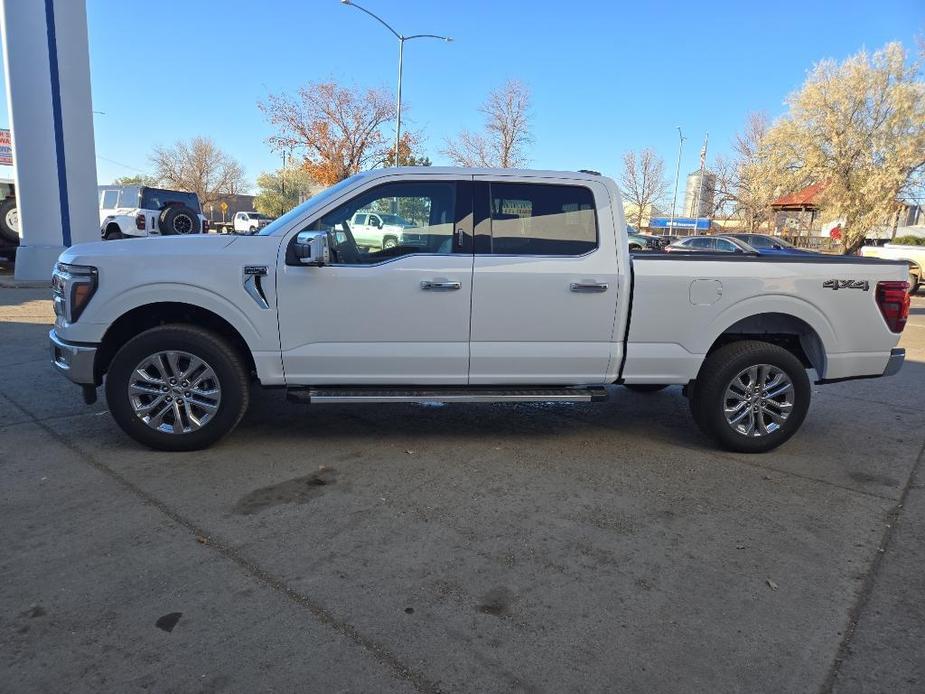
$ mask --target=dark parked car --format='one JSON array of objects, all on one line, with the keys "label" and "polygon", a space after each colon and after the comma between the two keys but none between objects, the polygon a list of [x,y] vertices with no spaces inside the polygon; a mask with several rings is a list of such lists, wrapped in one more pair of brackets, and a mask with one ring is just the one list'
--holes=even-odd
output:
[{"label": "dark parked car", "polygon": [[736,239],[745,243],[757,250],[760,255],[815,255],[814,251],[798,248],[789,242],[782,238],[764,234],[742,233],[737,233],[733,234],[724,234],[723,237]]},{"label": "dark parked car", "polygon": [[758,251],[746,243],[735,238],[720,236],[693,236],[680,239],[668,245],[664,250],[669,253],[730,253],[759,255]]},{"label": "dark parked car", "polygon": [[658,239],[655,237],[637,233],[628,233],[629,247],[631,251],[646,251],[644,250],[654,251],[661,250],[661,245]]}]

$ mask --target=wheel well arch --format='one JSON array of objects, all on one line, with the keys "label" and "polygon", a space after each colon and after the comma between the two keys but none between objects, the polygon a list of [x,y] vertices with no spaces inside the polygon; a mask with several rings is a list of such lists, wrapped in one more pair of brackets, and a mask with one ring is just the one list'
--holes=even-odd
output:
[{"label": "wheel well arch", "polygon": [[826,354],[824,344],[818,333],[809,323],[798,317],[785,313],[768,312],[753,315],[739,320],[731,325],[718,336],[708,350],[708,355],[726,344],[747,339],[758,339],[781,346],[791,352],[808,368],[813,368],[821,379],[824,375],[826,366]]},{"label": "wheel well arch", "polygon": [[173,323],[185,323],[209,329],[224,337],[235,350],[239,352],[252,374],[256,369],[252,353],[244,339],[234,326],[217,314],[205,308],[180,302],[157,302],[136,307],[123,314],[110,325],[103,337],[97,355],[95,365],[96,376],[99,380],[107,370],[114,356],[123,345],[137,335],[153,327]]}]

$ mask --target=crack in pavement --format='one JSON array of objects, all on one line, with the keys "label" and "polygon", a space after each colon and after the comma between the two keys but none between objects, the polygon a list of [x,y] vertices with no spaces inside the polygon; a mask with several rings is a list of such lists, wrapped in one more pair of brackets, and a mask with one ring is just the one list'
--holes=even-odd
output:
[{"label": "crack in pavement", "polygon": [[925,458],[925,443],[923,443],[918,456],[898,501],[886,515],[886,525],[877,551],[866,574],[858,597],[849,612],[849,622],[826,678],[819,690],[820,694],[832,694],[843,663],[849,655],[850,646],[863,613],[871,597],[885,557],[891,545],[910,490],[916,486],[914,482]]},{"label": "crack in pavement", "polygon": [[37,417],[7,393],[3,393],[4,397],[29,418],[28,422],[38,426],[60,444],[78,456],[83,462],[111,479],[146,504],[156,509],[175,523],[188,531],[195,537],[206,538],[205,545],[235,564],[246,573],[309,612],[317,621],[358,645],[399,679],[410,684],[418,691],[427,694],[438,694],[442,691],[439,686],[417,670],[406,665],[386,647],[361,633],[356,627],[340,619],[307,596],[290,587],[282,580],[243,555],[235,548],[215,538],[206,530],[170,507],[76,445],[68,438]]}]

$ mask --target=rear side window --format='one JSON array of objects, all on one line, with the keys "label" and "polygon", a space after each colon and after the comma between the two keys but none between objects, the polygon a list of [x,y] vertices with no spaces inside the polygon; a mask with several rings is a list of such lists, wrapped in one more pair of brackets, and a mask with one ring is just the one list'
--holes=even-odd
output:
[{"label": "rear side window", "polygon": [[516,255],[581,255],[597,248],[597,228],[593,194],[590,189],[580,186],[543,184],[499,183],[492,182],[490,186],[491,252],[495,254]]},{"label": "rear side window", "polygon": [[196,213],[200,213],[200,207],[198,196],[194,193],[184,192],[153,188],[142,188],[142,198],[140,207],[144,209],[160,210],[169,205],[182,205],[188,207]]}]

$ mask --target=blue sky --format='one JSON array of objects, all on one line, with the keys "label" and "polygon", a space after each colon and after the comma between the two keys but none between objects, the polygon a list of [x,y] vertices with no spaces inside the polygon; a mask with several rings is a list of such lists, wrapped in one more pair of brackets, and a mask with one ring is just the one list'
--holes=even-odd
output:
[{"label": "blue sky", "polygon": [[[783,112],[785,96],[799,86],[813,63],[825,57],[843,58],[864,47],[872,49],[897,39],[913,50],[916,33],[925,34],[925,4],[920,0],[684,3],[544,0],[510,1],[358,0],[404,33],[451,34],[453,44],[423,39],[406,44],[403,94],[410,126],[423,132],[426,152],[436,164],[447,163],[440,153],[444,139],[464,127],[478,129],[481,119],[477,109],[489,90],[512,77],[526,82],[533,92],[532,167],[560,169],[592,168],[617,176],[623,150],[655,147],[673,172],[679,124],[687,137],[681,172],[696,168],[704,133],[710,131],[710,156],[729,150],[731,139],[749,111],[763,110],[773,117]],[[309,81],[331,78],[361,88],[376,86],[395,89],[398,41],[368,16],[335,0],[87,0],[94,104],[98,164],[99,182],[149,169],[151,147],[202,134],[210,136],[243,164],[252,182],[260,171],[278,167],[280,159],[264,142],[271,131],[256,105],[267,93],[290,91]]]}]

